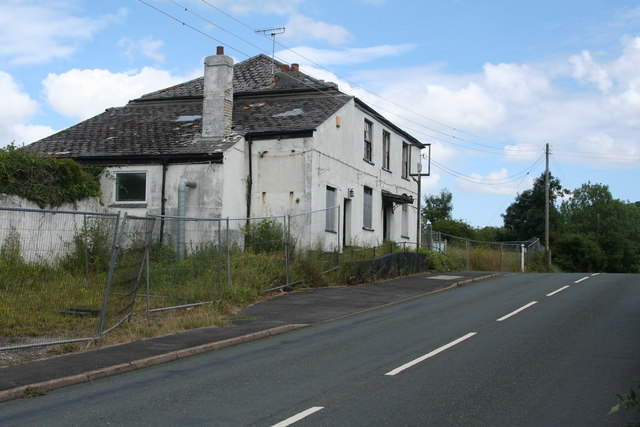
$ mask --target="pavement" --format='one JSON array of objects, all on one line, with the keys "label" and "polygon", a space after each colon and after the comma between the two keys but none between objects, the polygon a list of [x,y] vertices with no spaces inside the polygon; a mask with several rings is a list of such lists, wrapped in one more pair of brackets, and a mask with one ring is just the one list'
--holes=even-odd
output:
[{"label": "pavement", "polygon": [[425,273],[379,282],[355,286],[344,287],[304,289],[278,296],[245,308],[233,319],[230,327],[206,327],[129,343],[110,346],[88,351],[68,354],[7,367],[0,368],[0,402],[45,393],[51,390],[140,369],[250,341],[275,335],[421,297],[499,275],[500,273],[466,272]]}]

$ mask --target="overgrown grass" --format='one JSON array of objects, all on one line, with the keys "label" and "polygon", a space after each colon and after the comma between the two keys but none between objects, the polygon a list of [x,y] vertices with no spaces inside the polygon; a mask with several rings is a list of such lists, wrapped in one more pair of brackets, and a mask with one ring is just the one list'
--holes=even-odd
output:
[{"label": "overgrown grass", "polygon": [[[98,343],[71,343],[56,348],[62,352],[102,345],[135,340],[206,326],[222,326],[228,323],[229,316],[244,306],[265,297],[265,290],[287,283],[284,245],[275,241],[280,232],[276,226],[255,228],[251,247],[243,250],[212,245],[193,249],[184,259],[179,259],[171,244],[154,243],[150,249],[149,284],[151,310],[207,302],[201,306],[147,313],[146,275],[140,286],[133,313],[129,320],[103,337]],[[89,224],[77,237],[65,257],[57,262],[26,263],[20,255],[20,242],[10,236],[0,248],[0,343],[19,342],[26,337],[58,340],[93,337],[97,329],[98,317],[71,315],[69,309],[100,309],[103,302],[108,269],[111,237],[101,227]],[[390,270],[382,268],[380,263],[369,261],[385,254],[404,251],[403,247],[386,241],[380,248],[348,248],[339,253],[322,251],[320,243],[314,250],[293,251],[289,268],[289,282],[310,287],[353,285],[415,272],[412,266],[401,260]],[[519,269],[519,253],[502,253],[494,247],[473,247],[470,252],[470,268],[474,270],[513,271]],[[466,248],[449,245],[447,255],[428,251],[422,252],[426,258],[424,268],[441,272],[466,269]],[[111,297],[127,300],[126,289],[122,288],[123,295]],[[261,238],[268,238],[270,247],[261,243]],[[227,264],[227,252],[231,255]]]}]

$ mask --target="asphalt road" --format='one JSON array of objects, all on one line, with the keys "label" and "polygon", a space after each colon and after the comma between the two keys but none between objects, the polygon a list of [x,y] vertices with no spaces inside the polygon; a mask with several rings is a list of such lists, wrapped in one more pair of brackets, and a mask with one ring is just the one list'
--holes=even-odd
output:
[{"label": "asphalt road", "polygon": [[623,425],[631,414],[607,415],[618,393],[626,392],[640,375],[640,275],[530,274],[497,278],[404,303],[172,363],[51,392],[45,396],[0,403],[0,425],[243,425],[268,426],[296,422],[295,426],[434,425]]}]

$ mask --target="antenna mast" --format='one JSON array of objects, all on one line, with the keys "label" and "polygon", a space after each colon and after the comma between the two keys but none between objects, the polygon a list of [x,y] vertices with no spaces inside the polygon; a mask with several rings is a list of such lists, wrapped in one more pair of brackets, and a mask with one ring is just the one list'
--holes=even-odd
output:
[{"label": "antenna mast", "polygon": [[272,39],[272,62],[273,60],[272,69],[272,73],[275,74],[275,39],[276,35],[282,34],[286,31],[285,27],[277,27],[275,28],[270,28],[258,30],[255,30],[256,33],[261,33],[266,36],[269,35]]}]

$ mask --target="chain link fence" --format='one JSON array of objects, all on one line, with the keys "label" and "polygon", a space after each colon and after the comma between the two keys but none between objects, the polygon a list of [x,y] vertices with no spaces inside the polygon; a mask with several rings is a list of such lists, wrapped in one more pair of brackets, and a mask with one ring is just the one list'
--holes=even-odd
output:
[{"label": "chain link fence", "polygon": [[105,285],[109,272],[112,248],[119,220],[118,214],[6,208],[0,207],[0,350],[54,343],[65,343],[93,339],[99,334],[102,309],[105,299]]},{"label": "chain link fence", "polygon": [[458,237],[435,231],[423,231],[422,247],[435,252],[446,254],[451,263],[451,268],[462,270],[497,271],[503,272],[508,271],[526,271],[527,266],[533,262],[535,255],[545,251],[537,238],[526,241],[508,242],[487,242]]},{"label": "chain link fence", "polygon": [[[335,271],[344,283],[355,283],[425,269],[425,255],[415,253],[415,243],[384,242],[382,246],[374,248],[341,248],[342,228],[340,207],[297,214],[255,218],[196,218],[152,215],[143,217],[106,213],[0,208],[0,350],[94,339],[110,331],[131,317],[133,312],[150,315],[155,312],[206,304],[244,302],[270,290],[286,288],[302,283],[312,286],[326,285]],[[422,248],[447,254],[453,270],[521,271],[542,250],[539,241],[491,243],[465,239],[430,231],[422,236]]]}]

